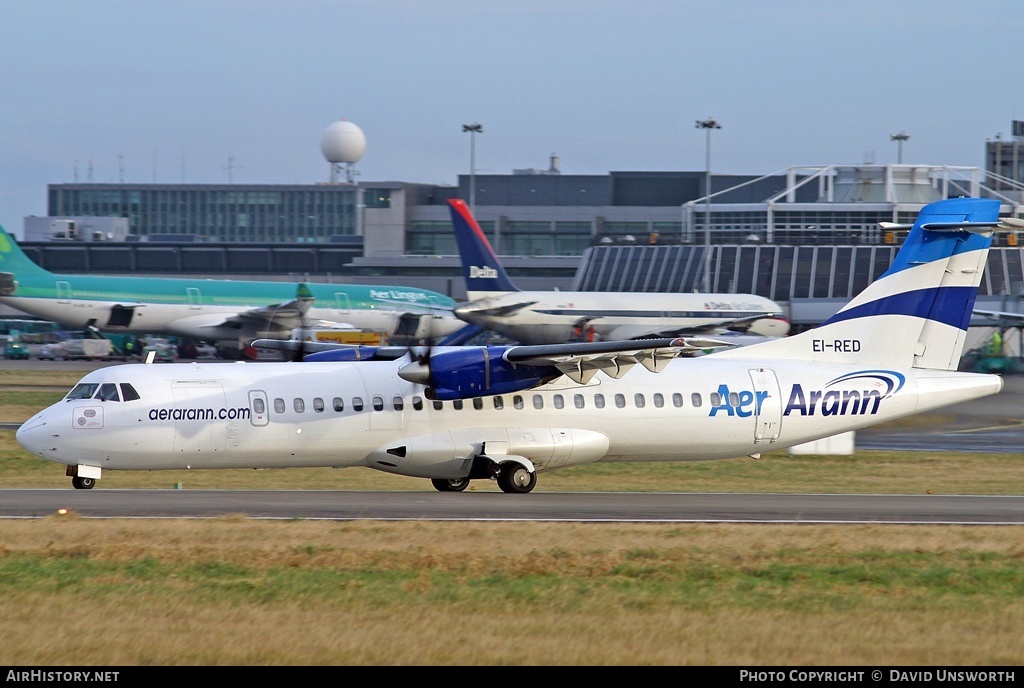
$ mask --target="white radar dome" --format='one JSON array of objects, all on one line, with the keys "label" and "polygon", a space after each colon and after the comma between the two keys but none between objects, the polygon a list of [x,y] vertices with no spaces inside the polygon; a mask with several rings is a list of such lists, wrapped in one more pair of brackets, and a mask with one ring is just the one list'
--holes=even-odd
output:
[{"label": "white radar dome", "polygon": [[321,139],[321,152],[329,163],[354,163],[360,160],[365,151],[366,141],[363,131],[357,125],[345,120],[341,120],[333,123],[324,130]]}]

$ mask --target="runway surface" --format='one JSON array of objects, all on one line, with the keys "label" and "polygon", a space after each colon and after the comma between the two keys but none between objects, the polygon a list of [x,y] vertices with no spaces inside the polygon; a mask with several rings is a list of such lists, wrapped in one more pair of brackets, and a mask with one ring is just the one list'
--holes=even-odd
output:
[{"label": "runway surface", "polygon": [[535,493],[530,494],[337,491],[80,490],[68,489],[0,489],[0,518],[35,518],[57,515],[59,508],[89,518],[153,518],[212,517],[232,515],[271,519],[390,520],[509,520],[593,522],[868,523],[903,524],[1024,524],[1024,496],[936,495],[825,495],[669,493]]}]

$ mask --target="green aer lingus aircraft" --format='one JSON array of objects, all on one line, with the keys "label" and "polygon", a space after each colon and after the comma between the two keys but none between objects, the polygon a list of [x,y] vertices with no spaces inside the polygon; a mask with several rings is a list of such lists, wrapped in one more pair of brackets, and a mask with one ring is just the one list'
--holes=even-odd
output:
[{"label": "green aer lingus aircraft", "polygon": [[30,260],[6,231],[0,226],[0,302],[22,312],[72,328],[96,328],[102,332],[175,336],[246,347],[256,338],[288,339],[295,328],[344,323],[365,332],[378,332],[387,339],[400,335],[411,339],[440,338],[464,328],[466,324],[453,316],[454,300],[440,293],[411,287],[369,285],[57,274],[47,271]]}]

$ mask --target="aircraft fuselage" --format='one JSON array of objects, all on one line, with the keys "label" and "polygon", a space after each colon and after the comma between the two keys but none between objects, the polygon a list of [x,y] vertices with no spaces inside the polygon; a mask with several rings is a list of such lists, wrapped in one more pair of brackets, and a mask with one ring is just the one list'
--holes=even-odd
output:
[{"label": "aircraft fuselage", "polygon": [[782,317],[778,305],[766,298],[749,295],[730,301],[711,299],[701,294],[656,294],[652,293],[610,294],[551,292],[511,292],[456,305],[455,313],[461,319],[497,332],[516,341],[532,344],[553,344],[586,337],[586,328],[592,326],[596,335],[603,340],[624,340],[681,330],[699,331],[703,328],[713,329],[731,321],[758,316],[776,323],[757,333],[770,336],[780,336],[788,333],[789,325]]},{"label": "aircraft fuselage", "polygon": [[565,378],[519,393],[444,402],[428,400],[424,387],[398,378],[395,371],[409,360],[351,363],[213,363],[111,366],[88,374],[79,385],[114,383],[125,398],[125,384],[138,393],[138,400],[65,399],[35,415],[18,432],[18,441],[38,455],[68,465],[84,464],[114,470],[365,466],[397,474],[435,478],[465,477],[475,456],[496,451],[527,458],[540,471],[597,461],[668,461],[730,458],[780,449],[996,392],[1002,384],[998,377],[922,370],[909,374],[824,365],[810,369],[799,362],[732,359],[717,361],[712,357],[672,360],[664,372],[632,371],[627,382],[600,376],[583,385]]}]

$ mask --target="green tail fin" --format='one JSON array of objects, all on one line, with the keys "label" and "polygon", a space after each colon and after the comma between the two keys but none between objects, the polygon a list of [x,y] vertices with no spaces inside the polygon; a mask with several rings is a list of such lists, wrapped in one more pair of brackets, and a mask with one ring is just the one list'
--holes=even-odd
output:
[{"label": "green tail fin", "polygon": [[31,273],[45,273],[48,272],[32,261],[20,248],[14,238],[10,236],[4,228],[0,225],[0,272],[7,272],[15,275]]}]

